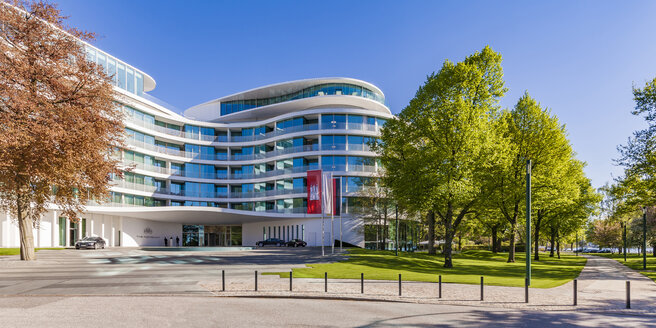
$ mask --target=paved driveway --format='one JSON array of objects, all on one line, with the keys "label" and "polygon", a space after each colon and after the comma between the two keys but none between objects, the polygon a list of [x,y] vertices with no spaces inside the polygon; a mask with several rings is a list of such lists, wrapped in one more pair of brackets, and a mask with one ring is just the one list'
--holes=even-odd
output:
[{"label": "paved driveway", "polygon": [[330,257],[321,258],[320,249],[308,248],[263,248],[254,250],[222,252],[216,251],[169,251],[140,249],[117,248],[101,250],[42,250],[37,252],[38,260],[33,262],[18,262],[16,256],[0,258],[0,295],[125,295],[136,294],[189,295],[212,295],[205,289],[197,284],[202,281],[215,280],[220,277],[220,270],[225,269],[228,277],[252,276],[254,271],[287,271],[294,267],[303,267],[305,263],[315,263],[325,261],[330,261]]}]

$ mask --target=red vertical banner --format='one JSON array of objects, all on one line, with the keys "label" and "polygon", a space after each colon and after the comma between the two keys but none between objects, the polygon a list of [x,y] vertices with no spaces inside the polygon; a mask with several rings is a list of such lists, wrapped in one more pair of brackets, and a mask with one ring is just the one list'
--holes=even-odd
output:
[{"label": "red vertical banner", "polygon": [[340,178],[334,178],[333,181],[333,211],[334,215],[338,216],[341,215],[341,191]]},{"label": "red vertical banner", "polygon": [[322,175],[322,170],[308,170],[307,175],[307,214],[322,214],[321,199],[322,201],[321,194],[322,187],[321,183]]}]

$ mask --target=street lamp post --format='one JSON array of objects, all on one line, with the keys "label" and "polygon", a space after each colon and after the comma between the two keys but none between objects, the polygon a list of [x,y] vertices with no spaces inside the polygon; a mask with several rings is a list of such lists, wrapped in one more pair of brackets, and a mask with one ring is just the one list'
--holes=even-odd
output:
[{"label": "street lamp post", "polygon": [[530,286],[531,278],[531,160],[529,159],[526,163],[526,260],[526,282],[528,286]]},{"label": "street lamp post", "polygon": [[646,213],[647,207],[643,205],[643,270],[647,270],[647,266],[646,253],[647,253],[646,246],[647,245],[646,240]]}]

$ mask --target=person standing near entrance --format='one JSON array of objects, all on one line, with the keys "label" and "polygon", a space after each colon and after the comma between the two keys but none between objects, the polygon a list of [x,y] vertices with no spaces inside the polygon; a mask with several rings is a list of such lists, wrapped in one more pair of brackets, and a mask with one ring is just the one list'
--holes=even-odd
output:
[{"label": "person standing near entrance", "polygon": [[170,240],[170,245],[172,248],[173,244],[173,239],[171,235]]},{"label": "person standing near entrance", "polygon": [[164,246],[168,246],[168,241],[166,237],[164,237]]},{"label": "person standing near entrance", "polygon": [[179,236],[176,236],[176,246],[179,246]]}]

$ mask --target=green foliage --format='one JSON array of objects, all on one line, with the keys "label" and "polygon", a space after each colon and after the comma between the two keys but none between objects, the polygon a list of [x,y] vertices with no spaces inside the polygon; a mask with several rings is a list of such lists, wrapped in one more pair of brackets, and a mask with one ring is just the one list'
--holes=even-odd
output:
[{"label": "green foliage", "polygon": [[[0,248],[0,256],[19,255],[20,253],[20,248]],[[35,248],[36,251],[43,250],[61,250],[65,248]]]},{"label": "green foliage", "polygon": [[616,195],[620,196],[625,206],[632,208],[656,205],[656,125],[656,79],[646,83],[642,89],[634,87],[633,92],[636,105],[631,114],[638,116],[642,116],[648,125],[646,129],[635,131],[633,137],[629,138],[626,145],[619,146],[620,157],[616,162],[625,167],[624,176],[618,179]]},{"label": "green foliage", "polygon": [[381,161],[386,170],[382,180],[402,206],[418,212],[428,212],[429,226],[434,215],[438,217],[445,231],[445,266],[451,266],[451,242],[461,221],[473,210],[474,205],[489,194],[492,189],[489,182],[494,168],[501,166],[505,159],[505,143],[500,142],[500,135],[495,120],[498,114],[498,100],[505,92],[501,62],[501,55],[486,47],[481,51],[467,57],[463,62],[453,63],[447,60],[439,71],[428,76],[427,81],[418,90],[415,97],[396,119],[388,121],[382,132],[382,143],[374,146],[381,156]]},{"label": "green foliage", "polygon": [[[326,271],[330,279],[360,279],[360,273],[364,273],[365,279],[378,280],[393,280],[398,279],[398,274],[402,274],[404,281],[428,281],[435,282],[438,275],[442,275],[443,282],[454,283],[475,284],[480,283],[480,276],[485,276],[485,283],[491,285],[520,287],[524,285],[524,273],[525,267],[523,263],[506,263],[506,254],[494,254],[488,251],[475,250],[467,251],[453,256],[454,268],[444,268],[443,261],[437,257],[422,253],[404,253],[394,257],[394,252],[386,251],[374,251],[359,249],[351,249],[347,260],[334,263],[308,264],[309,268],[299,268],[293,269],[294,278],[323,278]],[[586,262],[585,258],[571,255],[564,255],[561,259],[554,259],[533,262],[531,287],[538,288],[551,288],[567,283],[578,276]],[[288,272],[274,273],[284,277],[290,276]],[[518,259],[523,259],[522,255],[518,255]]]}]

